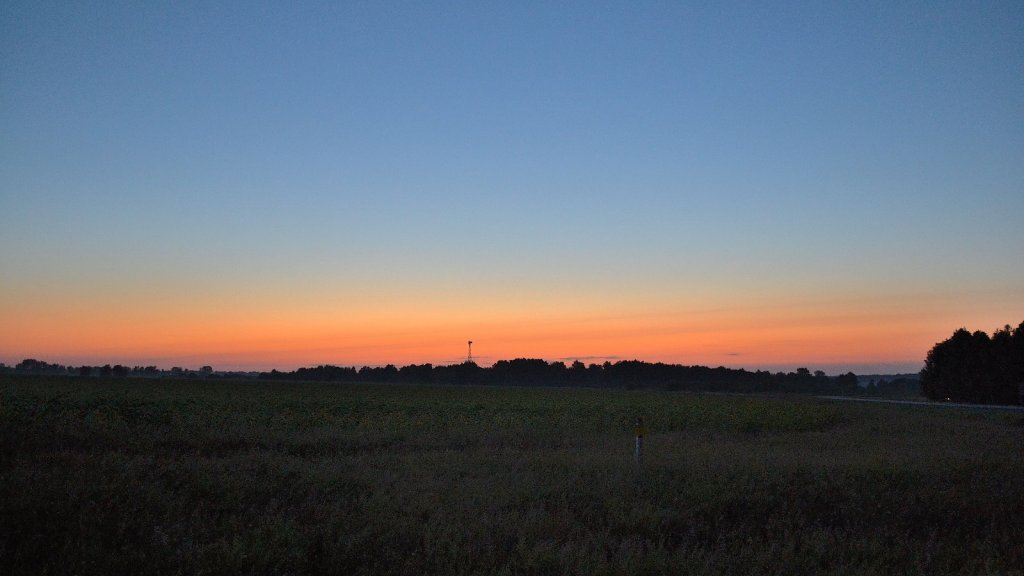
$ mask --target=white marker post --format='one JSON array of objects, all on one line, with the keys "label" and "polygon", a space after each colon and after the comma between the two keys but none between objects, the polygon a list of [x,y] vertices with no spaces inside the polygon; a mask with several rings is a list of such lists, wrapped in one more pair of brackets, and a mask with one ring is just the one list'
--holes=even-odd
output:
[{"label": "white marker post", "polygon": [[642,417],[637,417],[635,427],[635,460],[637,465],[641,464],[643,455],[643,447],[644,437],[646,434],[646,428]]}]

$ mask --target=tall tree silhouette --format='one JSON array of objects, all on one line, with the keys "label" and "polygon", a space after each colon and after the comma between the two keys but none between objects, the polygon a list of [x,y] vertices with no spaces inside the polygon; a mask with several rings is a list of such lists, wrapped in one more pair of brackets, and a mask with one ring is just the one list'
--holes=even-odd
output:
[{"label": "tall tree silhouette", "polygon": [[979,331],[972,333],[963,328],[956,330],[950,338],[935,345],[928,353],[921,375],[921,391],[930,399],[995,404],[1012,404],[1018,401],[1018,385],[1024,381],[1024,321],[1014,330],[1008,325],[995,332],[991,338],[985,332]]}]

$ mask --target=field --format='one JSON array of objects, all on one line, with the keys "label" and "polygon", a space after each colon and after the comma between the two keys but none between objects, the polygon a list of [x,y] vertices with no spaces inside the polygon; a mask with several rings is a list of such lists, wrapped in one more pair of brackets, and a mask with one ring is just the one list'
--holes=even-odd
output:
[{"label": "field", "polygon": [[[579,389],[480,388],[26,377],[0,378],[0,573],[7,574],[817,574],[1024,574],[1024,421],[1021,414],[829,402],[801,397],[774,398]],[[633,419],[643,415],[649,432],[641,465],[633,460]]]}]

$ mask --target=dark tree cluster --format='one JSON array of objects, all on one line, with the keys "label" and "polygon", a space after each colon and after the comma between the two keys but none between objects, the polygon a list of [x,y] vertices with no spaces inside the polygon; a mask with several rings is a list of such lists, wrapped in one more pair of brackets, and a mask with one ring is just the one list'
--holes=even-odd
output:
[{"label": "dark tree cluster", "polygon": [[418,384],[546,386],[553,387],[573,386],[581,387],[733,392],[780,392],[854,394],[862,392],[853,373],[830,377],[819,371],[812,373],[804,367],[789,373],[760,371],[653,363],[633,360],[586,365],[578,360],[567,366],[564,362],[522,358],[497,361],[490,369],[471,362],[445,366],[421,365],[351,368],[326,365],[287,372],[274,371],[261,373],[260,379],[294,381],[394,382]]},{"label": "dark tree cluster", "polygon": [[948,339],[935,345],[928,353],[920,378],[922,393],[930,399],[985,404],[1016,404],[1022,402],[1022,386],[1024,382],[1024,322],[1015,328],[1007,325],[990,336],[982,331],[970,332],[963,328],[959,329]]},{"label": "dark tree cluster", "polygon": [[4,367],[7,371],[11,371],[19,373],[30,374],[61,375],[69,373],[70,368],[59,364],[51,364],[44,361],[33,359],[26,359],[11,368]]},{"label": "dark tree cluster", "polygon": [[864,395],[891,398],[919,398],[921,394],[920,382],[917,377],[910,378],[906,377],[898,377],[890,380],[883,377],[877,381],[871,380],[864,390]]},{"label": "dark tree cluster", "polygon": [[743,393],[777,393],[862,394],[866,391],[859,386],[857,376],[851,373],[829,378],[824,372],[801,368],[789,373],[655,363],[633,360],[588,365],[576,360],[569,366],[563,362],[521,358],[497,361],[492,367],[482,367],[472,362],[450,365],[414,364],[399,368],[394,365],[361,368],[326,365],[301,368],[286,373],[276,370],[260,373],[216,372],[209,365],[193,370],[177,367],[162,371],[154,366],[66,366],[28,359],[13,367],[0,366],[0,371],[28,374],[73,375],[88,377],[185,378],[258,378],[266,380],[429,384],[616,388]]},{"label": "dark tree cluster", "polygon": [[175,367],[170,370],[162,370],[154,366],[137,366],[131,367],[119,364],[114,365],[92,366],[87,365],[77,366],[69,366],[32,359],[26,359],[11,368],[0,363],[0,373],[10,373],[36,375],[52,375],[56,376],[73,375],[79,376],[155,378],[164,377],[189,377],[187,378],[246,375],[249,373],[215,373],[211,366],[203,366],[197,371]]}]

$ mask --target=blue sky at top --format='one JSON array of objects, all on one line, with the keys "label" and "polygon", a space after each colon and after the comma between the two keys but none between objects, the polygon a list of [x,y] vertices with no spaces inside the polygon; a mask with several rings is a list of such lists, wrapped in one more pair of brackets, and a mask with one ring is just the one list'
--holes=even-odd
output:
[{"label": "blue sky at top", "polygon": [[319,294],[301,277],[380,290],[592,292],[611,298],[670,301],[681,294],[725,291],[832,296],[943,291],[974,299],[995,298],[1020,314],[1024,217],[1024,9],[1020,2],[708,3],[670,2],[512,2],[83,3],[9,2],[0,11],[0,271],[11,307],[27,292],[182,290],[191,277],[228,291],[243,283],[272,294]]}]

